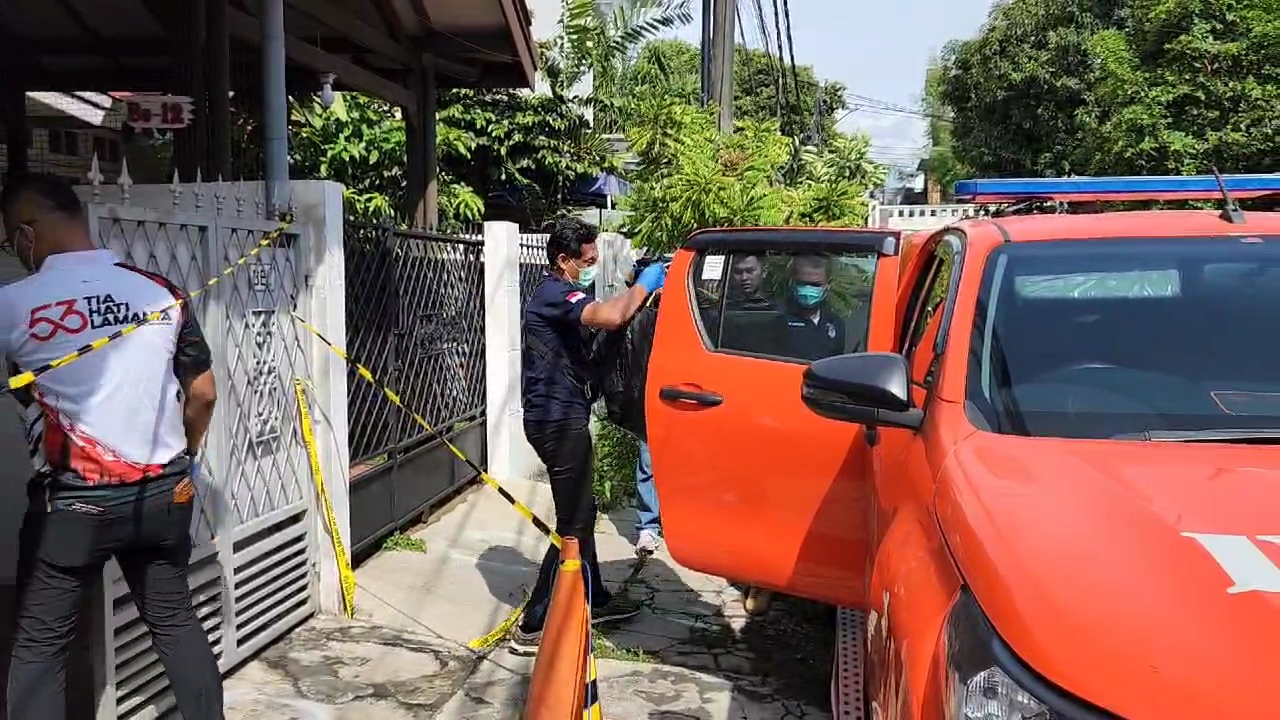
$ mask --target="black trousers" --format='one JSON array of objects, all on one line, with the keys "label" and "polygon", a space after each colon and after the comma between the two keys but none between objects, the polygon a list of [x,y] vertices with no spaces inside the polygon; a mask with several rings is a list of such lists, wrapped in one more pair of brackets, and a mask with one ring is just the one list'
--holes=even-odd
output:
[{"label": "black trousers", "polygon": [[[572,537],[578,540],[583,565],[589,576],[589,587],[593,607],[601,607],[611,599],[601,580],[594,539],[594,533],[597,508],[592,490],[593,450],[587,419],[544,423],[527,422],[524,426],[527,439],[548,471],[556,514],[555,531],[563,537]],[[530,632],[541,630],[545,621],[561,553],[556,546],[550,545],[544,557],[537,581],[527,603],[520,629]]]},{"label": "black trousers", "polygon": [[29,507],[20,533],[16,624],[8,684],[8,717],[15,720],[64,720],[66,716],[66,666],[84,593],[95,586],[109,557],[116,557],[172,687],[179,712],[185,720],[223,720],[222,678],[211,645],[193,610],[186,572],[192,549],[190,537],[194,494],[190,482],[167,479],[137,487],[115,488],[76,501],[34,486],[29,492]]}]

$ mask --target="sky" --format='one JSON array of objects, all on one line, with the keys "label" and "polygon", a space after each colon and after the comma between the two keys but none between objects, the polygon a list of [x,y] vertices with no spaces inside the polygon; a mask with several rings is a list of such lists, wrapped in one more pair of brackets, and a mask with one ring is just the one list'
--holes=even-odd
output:
[{"label": "sky", "polygon": [[[883,101],[910,110],[918,110],[925,73],[930,59],[950,40],[974,36],[984,21],[993,0],[882,0],[878,2],[859,2],[855,0],[789,0],[796,64],[813,66],[819,78],[843,82],[849,93]],[[925,142],[925,125],[919,117],[878,109],[860,109],[847,116],[839,126],[845,131],[863,130],[871,135],[875,157],[889,165],[915,166]],[[762,48],[752,0],[738,0],[749,46]],[[695,0],[695,22],[678,33],[677,37],[697,43],[701,33],[701,0]],[[771,24],[773,0],[761,0]]]}]

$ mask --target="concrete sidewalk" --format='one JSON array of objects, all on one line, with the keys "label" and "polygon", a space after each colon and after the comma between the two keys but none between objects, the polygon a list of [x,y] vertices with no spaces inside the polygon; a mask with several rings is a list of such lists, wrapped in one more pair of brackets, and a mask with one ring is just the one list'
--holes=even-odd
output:
[{"label": "concrete sidewalk", "polygon": [[[533,659],[513,657],[500,645],[487,655],[467,650],[466,643],[488,633],[510,615],[533,581],[546,541],[490,489],[481,486],[412,536],[425,542],[425,551],[385,551],[360,567],[357,620],[317,619],[294,632],[227,680],[227,718],[338,719],[420,718],[516,720],[522,706]],[[781,598],[764,618],[748,618],[742,610],[740,591],[724,581],[677,567],[663,551],[649,560],[628,591],[646,607],[640,617],[616,629],[601,631],[597,647],[602,705],[609,720],[771,720],[775,718],[825,718],[835,615],[821,606]],[[596,536],[605,580],[611,587],[629,575],[636,561],[629,538],[635,513],[627,509],[601,521]],[[509,489],[545,519],[552,519],[549,487],[542,482],[512,483]]]}]

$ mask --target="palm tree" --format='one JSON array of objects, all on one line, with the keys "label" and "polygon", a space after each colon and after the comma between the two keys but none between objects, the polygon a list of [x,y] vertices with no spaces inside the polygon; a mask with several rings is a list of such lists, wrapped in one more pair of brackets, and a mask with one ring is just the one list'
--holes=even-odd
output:
[{"label": "palm tree", "polygon": [[[558,97],[581,104],[592,111],[597,132],[620,132],[620,117],[626,100],[619,91],[619,81],[629,61],[645,42],[692,22],[691,0],[564,0],[559,34],[542,46],[542,64],[551,92]],[[586,96],[575,95],[576,89],[590,77],[591,89]]]}]

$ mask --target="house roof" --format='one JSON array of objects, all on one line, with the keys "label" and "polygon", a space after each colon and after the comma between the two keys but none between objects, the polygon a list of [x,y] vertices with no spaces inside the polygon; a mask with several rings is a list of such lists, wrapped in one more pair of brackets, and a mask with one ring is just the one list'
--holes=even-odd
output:
[{"label": "house roof", "polygon": [[[285,0],[286,55],[295,78],[315,77],[320,73],[335,72],[339,89],[357,89],[400,104],[411,104],[414,70],[422,62],[434,64],[441,87],[533,87],[535,50],[526,0]],[[5,0],[0,6],[0,73],[22,82],[27,91],[171,91],[183,27],[192,22],[192,9],[220,0],[190,0],[181,4],[167,0]],[[259,46],[261,0],[226,0],[228,33],[235,42]],[[256,84],[257,72],[248,79]]]},{"label": "house roof", "polygon": [[32,118],[71,118],[88,125],[103,128],[118,130],[122,127],[125,117],[124,106],[109,94],[83,91],[64,92],[34,91],[26,93],[26,115]]}]

